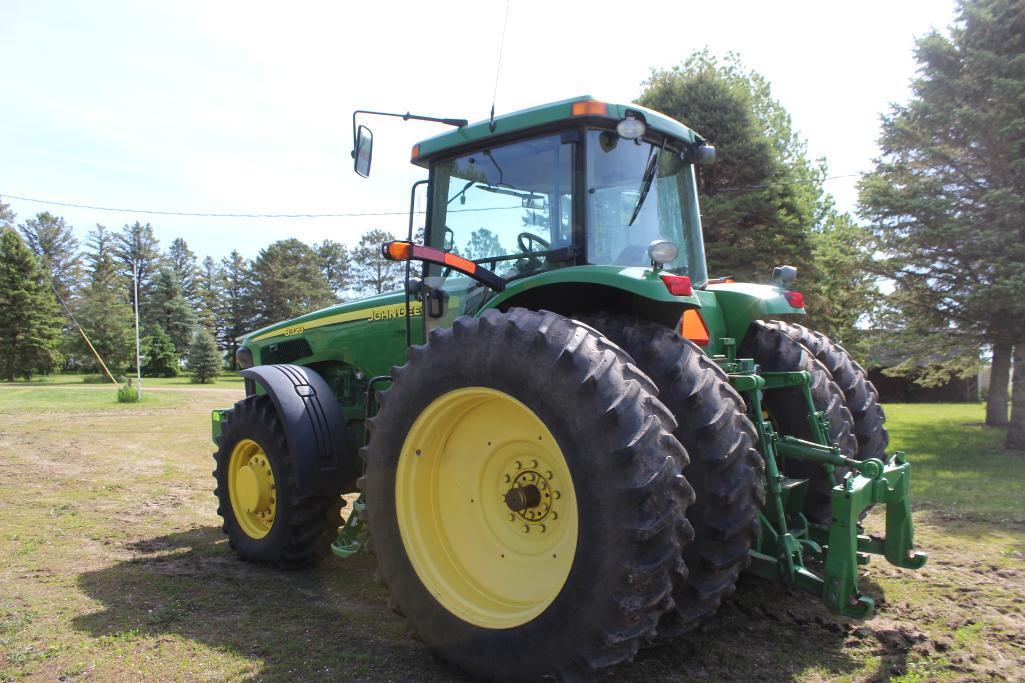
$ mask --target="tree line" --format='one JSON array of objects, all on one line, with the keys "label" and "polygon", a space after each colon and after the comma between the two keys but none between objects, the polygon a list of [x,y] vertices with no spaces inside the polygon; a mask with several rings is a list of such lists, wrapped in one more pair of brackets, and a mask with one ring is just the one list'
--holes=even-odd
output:
[{"label": "tree line", "polygon": [[[652,70],[636,101],[685,122],[718,148],[717,164],[699,168],[704,238],[711,273],[749,281],[768,281],[773,265],[798,265],[798,287],[806,294],[809,327],[827,334],[860,358],[897,351],[901,360],[888,370],[927,385],[972,375],[992,358],[986,423],[1009,424],[1007,447],[1025,449],[1025,237],[1025,16],[1016,0],[962,0],[952,27],[919,37],[914,50],[919,66],[908,100],[883,113],[876,168],[861,177],[856,214],[839,211],[824,186],[830,172],[824,160],[811,158],[785,107],[773,97],[770,83],[733,54],[720,58],[699,50],[674,67]],[[227,359],[232,359],[238,335],[345,298],[399,287],[401,270],[380,257],[377,247],[391,235],[370,230],[353,249],[329,240],[310,246],[292,238],[273,243],[250,262],[235,251],[219,261],[207,256],[200,262],[181,238],[162,252],[150,224],[131,223],[115,233],[97,225],[82,251],[62,219],[43,213],[17,226],[5,206],[0,258],[0,298],[10,286],[20,308],[0,306],[0,357],[5,375],[51,371],[57,367],[90,368],[90,359],[46,291],[50,285],[70,306],[102,352],[122,367],[131,363],[131,264],[138,264],[142,322],[147,341],[144,369],[170,373],[179,363],[197,330],[212,335]],[[12,345],[11,325],[31,325],[36,331]]]},{"label": "tree line", "polygon": [[164,251],[151,224],[135,222],[115,231],[97,224],[81,245],[65,219],[45,211],[19,224],[9,206],[0,201],[0,369],[7,380],[58,371],[102,372],[98,356],[116,375],[135,371],[135,298],[138,291],[142,373],[148,376],[176,376],[193,355],[205,367],[210,363],[211,347],[221,352],[221,364],[232,368],[238,338],[252,330],[350,298],[392,290],[400,285],[402,268],[380,257],[379,244],[394,237],[384,230],[368,230],[353,249],[330,239],[311,246],[293,238],[273,242],[250,261],[235,250],[218,261],[209,255],[200,260],[183,238],[175,238]]}]

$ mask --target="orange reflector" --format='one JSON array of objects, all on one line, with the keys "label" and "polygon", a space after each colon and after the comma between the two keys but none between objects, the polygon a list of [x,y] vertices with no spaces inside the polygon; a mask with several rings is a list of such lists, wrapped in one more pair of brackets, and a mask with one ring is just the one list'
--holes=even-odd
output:
[{"label": "orange reflector", "polygon": [[468,274],[472,274],[477,270],[477,265],[473,262],[457,255],[445,252],[444,257],[444,262],[445,264]]},{"label": "orange reflector", "polygon": [[709,331],[698,309],[686,309],[680,322],[680,335],[700,346],[707,346],[710,341],[710,336]]},{"label": "orange reflector", "polygon": [[412,256],[413,246],[411,243],[402,241],[392,241],[384,244],[383,254],[387,259],[395,261],[403,261],[410,260]]},{"label": "orange reflector", "polygon": [[572,104],[571,111],[571,115],[576,116],[587,115],[600,116],[604,116],[608,115],[608,106],[606,103],[593,100],[588,100]]},{"label": "orange reflector", "polygon": [[412,147],[411,154],[411,160],[415,160],[419,157],[420,153],[420,146],[421,145],[417,144]]}]

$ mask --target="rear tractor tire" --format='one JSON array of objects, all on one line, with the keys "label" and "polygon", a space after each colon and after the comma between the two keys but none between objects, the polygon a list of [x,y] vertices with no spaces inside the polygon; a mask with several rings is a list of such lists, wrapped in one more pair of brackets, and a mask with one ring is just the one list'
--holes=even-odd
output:
[{"label": "rear tractor tire", "polygon": [[328,555],[341,523],[340,511],[344,500],[339,496],[299,498],[288,447],[281,424],[273,405],[268,396],[251,396],[237,403],[218,442],[218,449],[214,454],[216,468],[213,473],[217,484],[215,491],[219,504],[217,512],[224,519],[222,528],[240,559],[287,569],[297,569],[312,566]]},{"label": "rear tractor tire", "polygon": [[507,312],[487,311],[478,319],[459,317],[451,328],[432,330],[427,345],[410,347],[408,363],[392,370],[393,385],[380,395],[380,412],[369,422],[372,438],[364,451],[368,468],[361,484],[367,495],[367,516],[374,538],[380,578],[388,587],[396,610],[406,617],[418,638],[443,660],[477,678],[492,680],[580,679],[593,677],[633,657],[644,640],[654,635],[660,616],[672,607],[673,577],[684,571],[680,548],[692,535],[684,513],[694,495],[678,467],[687,457],[672,433],[676,425],[651,382],[616,345],[584,325],[555,314],[514,308]]},{"label": "rear tractor tire", "polygon": [[[752,323],[738,352],[738,356],[752,358],[762,370],[775,372],[788,371],[807,371],[811,378],[810,389],[815,410],[824,413],[829,424],[828,435],[830,444],[836,444],[845,457],[858,458],[858,442],[852,431],[854,420],[845,403],[843,393],[823,364],[814,358],[810,350],[790,337],[777,325],[757,320]],[[831,477],[821,465],[810,461],[786,460],[782,464],[782,471],[787,477],[808,479],[808,494],[805,501],[804,514],[811,523],[830,524],[832,490],[847,472],[847,468],[837,467]],[[814,434],[808,420],[807,406],[800,387],[770,390],[763,394],[763,408],[779,433],[809,440],[814,440]]]},{"label": "rear tractor tire", "polygon": [[675,331],[646,320],[608,314],[599,314],[582,318],[622,347],[657,385],[660,400],[671,410],[678,424],[674,434],[687,451],[690,460],[682,472],[695,491],[695,502],[687,509],[687,517],[695,532],[695,540],[683,548],[683,557],[688,569],[686,580],[678,582],[673,593],[675,608],[662,617],[658,630],[658,640],[682,635],[705,621],[734,590],[739,573],[751,563],[748,552],[759,535],[758,513],[764,504],[764,464],[755,447],[757,432],[745,413],[744,399],[729,385],[726,374],[693,343],[679,336]]},{"label": "rear tractor tire", "polygon": [[841,346],[822,334],[798,324],[779,321],[769,321],[767,325],[776,327],[792,339],[804,345],[828,371],[843,393],[845,402],[853,417],[853,430],[858,442],[858,459],[876,458],[885,461],[889,439],[885,424],[885,415],[881,406],[878,392],[862,366]]}]

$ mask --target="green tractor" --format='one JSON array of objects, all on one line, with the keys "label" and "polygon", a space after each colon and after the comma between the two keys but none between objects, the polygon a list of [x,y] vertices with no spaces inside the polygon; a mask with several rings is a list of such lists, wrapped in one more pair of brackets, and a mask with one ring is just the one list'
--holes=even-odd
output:
[{"label": "green tractor", "polygon": [[[428,170],[424,244],[406,238],[382,245],[382,257],[405,263],[405,290],[334,306],[251,333],[237,353],[248,397],[213,416],[218,507],[231,546],[241,559],[287,568],[308,567],[332,553],[346,558],[370,542],[394,605],[433,653],[475,677],[504,680],[589,678],[632,658],[640,648],[688,632],[713,614],[745,570],[813,593],[834,613],[864,619],[874,603],[858,590],[858,567],[878,553],[898,567],[919,568],[927,558],[914,550],[908,494],[909,466],[901,453],[890,454],[878,393],[845,349],[798,324],[769,319],[803,314],[803,296],[788,289],[797,272],[785,265],[774,270],[775,285],[744,284],[706,274],[695,166],[714,160],[714,149],[683,124],[650,110],[580,97],[529,109],[470,125],[461,120],[433,119],[456,128],[413,146],[412,162]],[[369,175],[373,137],[353,116],[356,172]],[[886,508],[886,537],[866,535],[859,522],[873,504]],[[360,492],[351,514],[342,522],[343,495]]]}]

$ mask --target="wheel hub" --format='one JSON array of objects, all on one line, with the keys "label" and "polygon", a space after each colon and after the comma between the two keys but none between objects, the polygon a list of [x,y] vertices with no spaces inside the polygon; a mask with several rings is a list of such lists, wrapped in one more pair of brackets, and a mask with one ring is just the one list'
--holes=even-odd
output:
[{"label": "wheel hub", "polygon": [[266,536],[274,522],[276,511],[276,486],[272,468],[265,452],[256,442],[244,438],[236,446],[230,458],[228,478],[230,499],[235,517],[243,531],[252,538],[258,539]]},{"label": "wheel hub", "polygon": [[554,477],[552,470],[543,468],[543,464],[535,458],[526,461],[517,460],[512,463],[513,467],[501,477],[499,488],[507,488],[501,496],[511,511],[509,521],[521,527],[525,534],[535,530],[545,534],[548,530],[550,522],[558,518],[558,513],[554,510],[556,501],[562,494],[552,486]]}]

